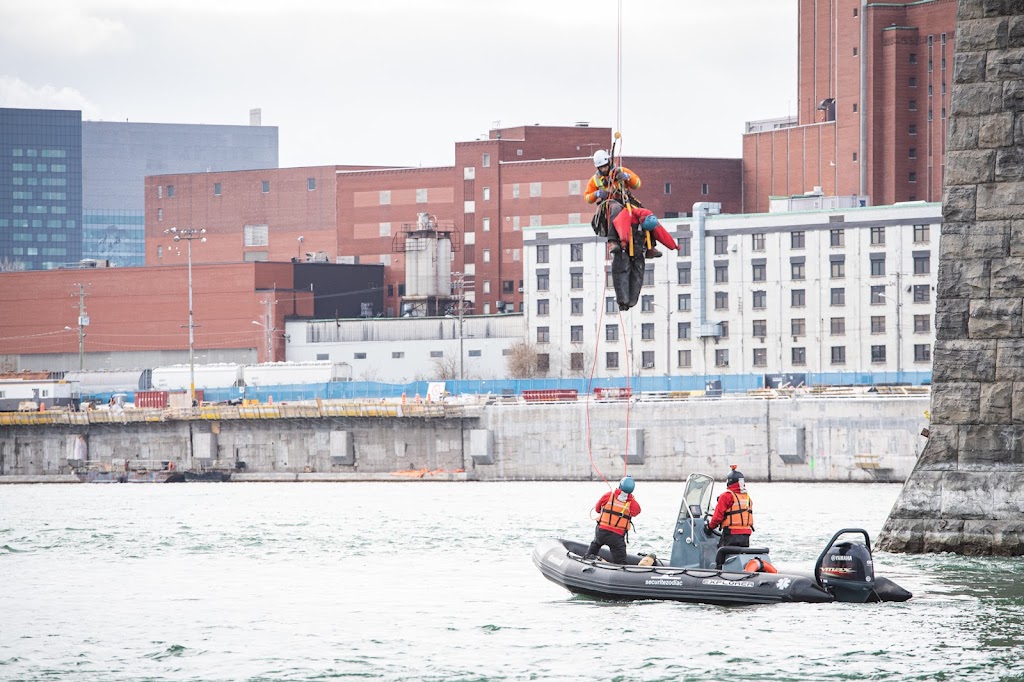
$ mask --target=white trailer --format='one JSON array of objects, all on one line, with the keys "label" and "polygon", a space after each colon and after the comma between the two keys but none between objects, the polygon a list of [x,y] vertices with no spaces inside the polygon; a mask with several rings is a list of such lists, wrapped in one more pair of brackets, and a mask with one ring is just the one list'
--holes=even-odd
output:
[{"label": "white trailer", "polygon": [[[196,365],[194,369],[195,389],[224,388],[243,385],[243,366],[231,363],[218,363],[216,364]],[[188,390],[190,386],[190,366],[186,364],[153,368],[152,373],[152,386],[154,390],[171,391]]]},{"label": "white trailer", "polygon": [[245,386],[263,386],[324,383],[339,381],[352,381],[352,370],[350,364],[328,361],[311,361],[307,362],[279,362],[245,366],[244,371]]},{"label": "white trailer", "polygon": [[20,409],[26,409],[37,410],[41,404],[47,408],[60,407],[70,407],[77,408],[79,401],[79,396],[76,384],[60,380],[45,379],[41,380],[0,379],[0,411],[16,411]]}]

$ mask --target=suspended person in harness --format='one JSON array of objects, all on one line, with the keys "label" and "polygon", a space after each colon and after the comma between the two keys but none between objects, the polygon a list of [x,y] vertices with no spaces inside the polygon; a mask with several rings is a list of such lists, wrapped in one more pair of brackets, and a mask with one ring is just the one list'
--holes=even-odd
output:
[{"label": "suspended person in harness", "polygon": [[[598,150],[593,157],[596,172],[589,181],[584,197],[588,204],[595,204],[599,207],[592,221],[592,227],[599,236],[609,237],[609,226],[623,209],[625,204],[640,205],[632,195],[630,190],[638,190],[641,185],[641,180],[633,171],[624,167],[614,167],[610,153],[605,150]],[[614,234],[608,241],[615,241]]]},{"label": "suspended person in harness", "polygon": [[629,475],[621,480],[617,489],[602,496],[594,507],[599,516],[595,536],[587,551],[585,559],[596,559],[602,546],[607,546],[611,554],[613,563],[625,565],[627,558],[625,537],[631,524],[631,519],[641,513],[640,504],[634,499],[632,493],[635,488],[635,483]]},{"label": "suspended person in harness", "polygon": [[736,465],[731,465],[731,470],[726,479],[727,489],[718,498],[716,508],[707,526],[708,531],[720,526],[723,532],[718,547],[732,546],[750,547],[750,537],[754,529],[752,501],[746,491],[745,481],[742,473],[736,470]]}]

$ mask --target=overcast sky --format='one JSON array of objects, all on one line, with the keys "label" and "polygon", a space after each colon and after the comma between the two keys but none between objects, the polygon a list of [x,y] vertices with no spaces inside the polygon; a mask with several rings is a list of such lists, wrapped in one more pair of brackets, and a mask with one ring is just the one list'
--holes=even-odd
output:
[{"label": "overcast sky", "polygon": [[[280,166],[344,164],[452,165],[455,142],[477,139],[496,125],[568,125],[585,120],[596,126],[617,127],[618,0],[274,0],[0,0],[0,107],[82,109],[84,119],[171,123],[247,124],[249,108],[262,108],[262,124],[279,126]],[[740,157],[743,122],[796,113],[796,0],[623,0],[621,129],[624,155]]]}]

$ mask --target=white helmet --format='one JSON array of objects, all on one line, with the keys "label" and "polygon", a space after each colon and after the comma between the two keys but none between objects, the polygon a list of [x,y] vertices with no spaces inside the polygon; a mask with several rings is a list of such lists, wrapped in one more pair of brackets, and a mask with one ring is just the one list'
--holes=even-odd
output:
[{"label": "white helmet", "polygon": [[610,163],[610,157],[609,153],[605,150],[599,150],[595,152],[593,158],[595,167],[600,167]]}]

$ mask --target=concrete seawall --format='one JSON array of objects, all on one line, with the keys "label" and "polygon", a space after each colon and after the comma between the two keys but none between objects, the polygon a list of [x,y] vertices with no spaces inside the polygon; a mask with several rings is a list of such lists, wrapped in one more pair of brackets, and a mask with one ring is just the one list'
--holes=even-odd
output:
[{"label": "concrete seawall", "polygon": [[427,469],[448,480],[590,480],[599,477],[591,463],[607,476],[617,478],[628,458],[630,473],[646,480],[682,480],[692,471],[722,473],[735,463],[751,481],[903,481],[909,476],[924,445],[920,432],[927,424],[928,397],[822,398],[801,396],[794,399],[743,398],[666,401],[623,401],[461,406],[440,416],[280,418],[272,419],[185,419],[151,422],[3,426],[0,432],[0,483],[33,480],[66,480],[73,468],[115,466],[121,462],[170,461],[180,470],[216,465],[231,468],[244,461],[244,473],[235,480],[378,480],[394,471]]}]

